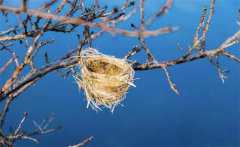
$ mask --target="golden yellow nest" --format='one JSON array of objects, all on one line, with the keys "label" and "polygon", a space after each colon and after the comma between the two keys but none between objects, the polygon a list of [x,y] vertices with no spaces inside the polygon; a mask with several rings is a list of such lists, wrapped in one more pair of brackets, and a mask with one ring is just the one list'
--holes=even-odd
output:
[{"label": "golden yellow nest", "polygon": [[86,50],[82,51],[81,58],[79,62],[81,69],[81,73],[75,75],[76,82],[85,92],[86,97],[89,105],[93,108],[97,110],[97,109],[101,109],[101,106],[105,106],[113,111],[116,105],[118,105],[123,99],[131,84],[133,86],[135,85],[133,83],[134,71],[129,63],[125,60],[121,59],[111,56],[104,55],[100,53],[96,50],[91,48]]}]

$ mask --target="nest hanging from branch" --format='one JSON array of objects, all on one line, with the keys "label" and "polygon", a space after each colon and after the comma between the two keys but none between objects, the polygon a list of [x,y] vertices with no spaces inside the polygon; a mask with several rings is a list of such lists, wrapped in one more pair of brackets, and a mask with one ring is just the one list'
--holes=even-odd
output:
[{"label": "nest hanging from branch", "polygon": [[89,105],[95,110],[99,109],[103,106],[109,108],[112,112],[116,106],[123,100],[130,86],[134,86],[133,81],[134,75],[134,71],[131,66],[126,60],[117,58],[112,56],[109,56],[99,53],[96,49],[90,48],[81,52],[79,63],[81,68],[80,72],[75,74],[74,76],[79,87],[81,87],[85,92],[86,98],[88,102],[87,108]]}]

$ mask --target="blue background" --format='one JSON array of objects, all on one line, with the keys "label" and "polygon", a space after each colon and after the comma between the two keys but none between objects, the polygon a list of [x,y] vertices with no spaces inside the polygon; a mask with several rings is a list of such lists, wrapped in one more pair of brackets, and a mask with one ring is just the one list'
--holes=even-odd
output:
[{"label": "blue background", "polygon": [[[218,77],[215,67],[211,65],[207,59],[200,60],[172,67],[169,70],[181,94],[180,96],[175,95],[170,89],[166,79],[162,70],[157,70],[136,72],[136,78],[140,78],[135,81],[136,87],[129,90],[127,97],[122,106],[118,106],[113,114],[107,110],[96,112],[94,110],[86,108],[86,102],[83,92],[78,90],[77,86],[72,77],[65,79],[60,77],[55,73],[51,73],[28,90],[17,99],[11,108],[7,121],[7,124],[14,126],[19,122],[22,116],[23,112],[29,112],[29,119],[25,125],[25,130],[31,130],[32,120],[40,121],[46,117],[51,113],[55,113],[56,119],[53,126],[61,125],[65,128],[57,133],[39,137],[41,143],[36,145],[29,142],[20,142],[16,144],[21,147],[33,146],[50,147],[57,147],[77,143],[85,138],[89,136],[94,136],[94,140],[87,146],[92,147],[236,147],[240,146],[240,73],[240,65],[226,58],[221,58],[221,63],[225,69],[231,70],[224,85]],[[159,19],[152,25],[148,28],[152,29],[168,25],[175,26],[179,26],[180,30],[172,34],[147,39],[147,43],[159,60],[166,60],[173,59],[181,55],[184,52],[177,49],[178,42],[182,48],[186,49],[191,45],[192,39],[200,17],[202,8],[209,5],[209,0],[176,0],[173,7],[166,16]],[[240,7],[240,1],[236,0],[218,0],[216,3],[216,11],[207,38],[207,49],[217,48],[225,39],[235,33],[239,28],[236,23],[237,19],[237,12]],[[137,44],[137,39],[105,33],[105,34],[95,41],[93,46],[98,49],[107,54],[112,54],[118,57],[123,57],[130,48]],[[55,43],[44,48],[39,54],[38,64],[42,64],[43,54],[47,49],[50,57],[53,60],[77,46],[77,40],[74,35],[49,33],[44,37],[57,39]],[[154,13],[164,1],[162,0],[147,0],[146,5],[146,17]],[[129,23],[137,23],[138,14],[125,24],[119,26],[129,28]],[[121,0],[112,1],[108,0],[104,2],[112,6],[117,6],[121,4]],[[239,44],[229,49],[234,53],[240,56]],[[0,77],[0,85],[9,76],[7,72]],[[42,1],[32,0],[31,7],[37,7]],[[19,6],[17,1],[9,0],[5,4]],[[16,52],[23,53],[24,49],[16,46]],[[1,20],[0,25],[2,30],[7,27]],[[136,58],[143,60],[144,54],[140,54]],[[2,64],[6,61],[1,57],[0,62]]]}]

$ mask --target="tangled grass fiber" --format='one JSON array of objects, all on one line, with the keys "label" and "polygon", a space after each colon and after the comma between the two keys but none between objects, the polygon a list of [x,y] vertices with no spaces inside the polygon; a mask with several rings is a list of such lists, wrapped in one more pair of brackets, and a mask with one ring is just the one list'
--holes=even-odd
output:
[{"label": "tangled grass fiber", "polygon": [[113,111],[116,106],[123,100],[130,86],[134,86],[133,81],[134,75],[134,71],[131,66],[126,60],[117,58],[112,56],[105,55],[92,48],[90,48],[81,52],[79,63],[80,67],[80,71],[74,76],[79,87],[81,87],[85,92],[86,98],[88,103],[87,107],[91,106],[95,110],[101,109],[101,107],[105,107]]}]

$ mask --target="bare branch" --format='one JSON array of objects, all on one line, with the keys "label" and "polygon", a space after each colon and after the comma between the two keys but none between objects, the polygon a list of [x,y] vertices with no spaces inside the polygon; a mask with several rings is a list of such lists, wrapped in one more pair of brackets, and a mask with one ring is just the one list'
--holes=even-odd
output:
[{"label": "bare branch", "polygon": [[224,50],[223,55],[224,55],[229,58],[239,63],[240,63],[240,58],[229,52],[225,51]]},{"label": "bare branch", "polygon": [[27,37],[26,36],[26,35],[21,34],[23,35],[19,34],[21,35],[9,36],[0,36],[0,41],[6,41],[17,40],[21,40]]},{"label": "bare branch", "polygon": [[169,10],[172,6],[173,4],[173,0],[166,0],[165,4],[162,6],[160,8],[158,12],[149,18],[147,19],[145,24],[148,25],[152,24],[157,18],[167,14]]},{"label": "bare branch", "polygon": [[93,138],[95,137],[91,136],[85,139],[81,142],[75,145],[70,145],[67,147],[80,147],[84,146],[93,140]]},{"label": "bare branch", "polygon": [[[53,14],[41,12],[42,11],[28,9],[28,11],[26,12],[29,16],[33,16],[40,17],[45,19],[49,19],[59,21],[64,24],[84,25],[87,26],[92,27],[96,27],[100,28],[105,31],[114,34],[120,34],[131,37],[136,37],[140,34],[139,33],[138,31],[131,31],[123,29],[119,29],[111,27],[106,25],[106,22],[94,23],[83,20],[85,19],[78,18],[74,18],[62,16],[58,16]],[[177,30],[177,28],[173,27],[164,27],[151,31],[147,31],[147,30],[141,33],[144,37],[155,36],[159,35],[173,32]],[[2,6],[0,4],[0,10],[5,11],[10,11],[16,13],[21,13],[22,11],[21,9],[17,8]]]},{"label": "bare branch", "polygon": [[171,89],[178,95],[179,95],[179,91],[177,89],[176,85],[171,79],[171,77],[168,71],[164,66],[163,69],[167,78],[169,84]]}]

